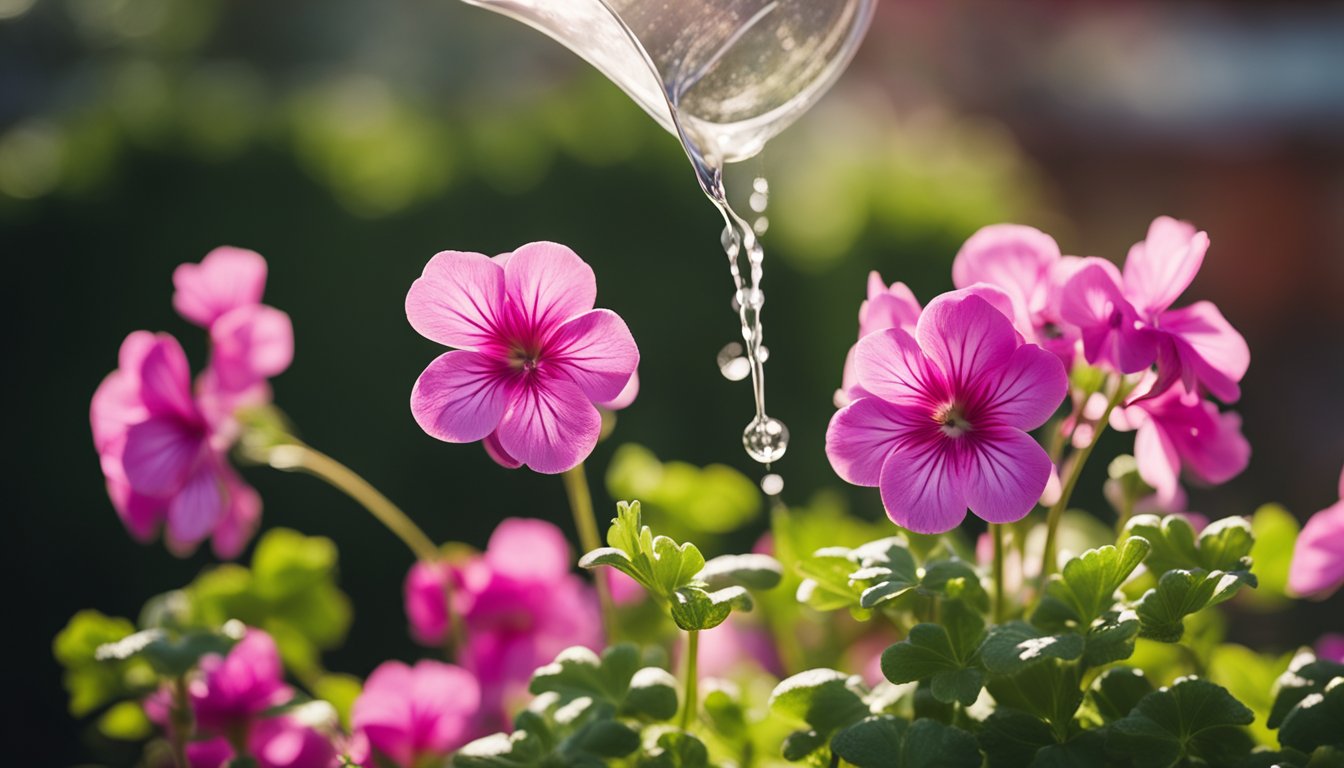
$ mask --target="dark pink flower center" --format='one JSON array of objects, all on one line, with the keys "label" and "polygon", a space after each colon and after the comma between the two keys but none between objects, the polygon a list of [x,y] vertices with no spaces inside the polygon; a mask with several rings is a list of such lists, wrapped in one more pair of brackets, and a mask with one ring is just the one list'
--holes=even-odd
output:
[{"label": "dark pink flower center", "polygon": [[949,437],[956,438],[961,436],[973,428],[966,416],[966,410],[962,404],[954,401],[943,405],[937,408],[934,413],[934,420],[938,423],[943,434]]},{"label": "dark pink flower center", "polygon": [[535,369],[541,361],[543,351],[539,344],[525,344],[516,342],[510,345],[507,356],[509,364],[512,369],[529,373]]}]

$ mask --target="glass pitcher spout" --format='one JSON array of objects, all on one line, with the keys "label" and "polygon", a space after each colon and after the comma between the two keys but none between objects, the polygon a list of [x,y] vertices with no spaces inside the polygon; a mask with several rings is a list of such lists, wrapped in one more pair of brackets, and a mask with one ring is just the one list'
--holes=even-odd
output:
[{"label": "glass pitcher spout", "polygon": [[471,4],[502,13],[542,31],[589,62],[622,89],[651,116],[685,143],[698,169],[749,158],[813,104],[838,77],[852,57],[869,24],[877,0],[465,0]]}]

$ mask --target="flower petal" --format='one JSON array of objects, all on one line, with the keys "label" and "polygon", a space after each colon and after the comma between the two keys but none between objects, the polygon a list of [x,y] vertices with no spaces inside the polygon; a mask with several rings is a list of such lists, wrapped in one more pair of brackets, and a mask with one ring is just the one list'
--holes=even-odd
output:
[{"label": "flower petal", "polygon": [[957,254],[952,267],[953,281],[957,288],[966,288],[976,283],[987,283],[1004,291],[1010,298],[1016,310],[1012,318],[1019,331],[1030,339],[1032,314],[1045,308],[1048,300],[1049,276],[1051,267],[1062,258],[1059,247],[1053,238],[1037,229],[1023,225],[999,224],[984,227],[969,238]]},{"label": "flower petal", "polygon": [[1088,257],[1063,287],[1060,303],[1060,318],[1080,329],[1086,359],[1089,363],[1109,365],[1123,373],[1134,373],[1150,366],[1157,356],[1158,351],[1154,335],[1149,330],[1137,328],[1138,315],[1121,292],[1119,274],[1114,265],[1103,259]]},{"label": "flower petal", "polygon": [[516,469],[522,466],[522,462],[509,455],[503,448],[499,441],[497,429],[485,437],[482,441],[482,445],[488,456],[499,465],[508,469]]},{"label": "flower petal", "polygon": [[1334,593],[1344,582],[1344,500],[1313,515],[1304,526],[1296,542],[1289,577],[1289,588],[1295,594],[1323,599]]},{"label": "flower petal", "polygon": [[536,242],[522,246],[511,253],[504,266],[506,294],[512,308],[539,338],[544,339],[559,325],[593,308],[596,297],[596,281],[591,267],[567,246],[549,242]]},{"label": "flower petal", "polygon": [[640,389],[640,381],[637,369],[614,399],[597,403],[599,407],[609,411],[621,410],[631,405],[637,397]]},{"label": "flower petal", "polygon": [[840,478],[852,484],[870,487],[878,486],[884,461],[900,441],[911,433],[911,420],[900,408],[873,397],[863,397],[837,411],[831,419],[827,430],[825,450],[832,467]]},{"label": "flower petal", "polygon": [[175,288],[173,304],[178,313],[194,324],[207,328],[222,315],[239,307],[260,303],[267,278],[267,264],[264,258],[254,251],[231,247],[219,247],[207,254],[199,264],[187,263],[178,266],[172,275]]},{"label": "flower petal", "polygon": [[223,472],[225,488],[227,492],[227,504],[212,534],[212,550],[219,559],[228,560],[238,557],[259,528],[262,504],[259,494],[235,472],[226,468]]},{"label": "flower petal", "polygon": [[289,314],[266,305],[251,305],[233,310],[220,317],[210,328],[212,347],[210,367],[218,384],[229,392],[240,392],[285,371],[292,362],[294,351],[293,329]]},{"label": "flower petal", "polygon": [[1026,516],[1035,506],[1049,482],[1053,465],[1043,448],[1025,432],[1012,428],[991,427],[976,432],[973,442],[974,450],[968,452],[969,465],[965,471],[966,498],[971,511],[982,519],[992,523],[1014,522]]},{"label": "flower petal", "polygon": [[199,418],[192,396],[190,368],[184,352],[175,338],[167,334],[158,334],[153,345],[145,353],[138,372],[141,399],[150,414],[161,416],[169,415],[190,419]]},{"label": "flower petal", "polygon": [[1126,260],[1123,274],[1125,294],[1140,311],[1150,317],[1167,309],[1190,284],[1201,266],[1209,245],[1207,233],[1196,231],[1193,225],[1162,215],[1151,223],[1146,239],[1132,247]]},{"label": "flower petal", "polygon": [[923,352],[944,375],[954,389],[959,390],[978,385],[982,378],[991,375],[1008,361],[1021,341],[1010,320],[981,296],[960,290],[946,293],[933,300],[921,315],[915,335]]},{"label": "flower petal", "polygon": [[552,523],[534,518],[506,518],[500,522],[490,537],[484,559],[494,572],[501,573],[523,580],[542,581],[557,578],[569,573],[573,559],[570,545],[562,531]]},{"label": "flower petal", "polygon": [[902,440],[884,461],[879,482],[883,504],[890,519],[897,524],[914,532],[932,534],[946,532],[958,526],[965,517],[967,507],[965,482],[958,469],[954,448],[946,440],[927,436],[925,440]]},{"label": "flower petal", "polygon": [[600,431],[601,416],[581,389],[567,378],[536,376],[517,388],[499,425],[498,434],[500,444],[507,453],[536,471],[545,474],[556,474],[572,468],[584,460],[595,447]]},{"label": "flower petal", "polygon": [[176,494],[190,478],[206,449],[206,444],[202,433],[177,420],[169,418],[151,418],[129,428],[122,456],[122,462],[126,477],[132,489],[138,493],[161,498]]},{"label": "flower petal", "polygon": [[900,404],[921,404],[945,399],[948,390],[942,373],[934,368],[914,338],[908,333],[898,328],[871,333],[858,341],[853,350],[853,365],[859,387],[864,391],[889,402]]},{"label": "flower petal", "polygon": [[1068,393],[1068,376],[1059,357],[1033,344],[1026,344],[1014,351],[998,380],[991,380],[987,390],[983,393],[985,414],[999,424],[1024,430],[1036,429],[1056,412]]},{"label": "flower petal", "polygon": [[595,308],[563,323],[550,338],[543,353],[543,365],[556,367],[573,380],[592,402],[600,403],[612,400],[621,394],[637,367],[639,359],[639,352],[632,336],[624,321],[612,311]]},{"label": "flower petal", "polygon": [[505,269],[485,255],[471,252],[445,251],[437,254],[426,264],[421,277],[415,280],[408,293],[405,306],[408,321],[417,332],[429,339],[446,346],[480,350],[499,343],[499,316],[504,303]]},{"label": "flower petal", "polygon": [[1155,490],[1159,500],[1172,499],[1179,491],[1180,458],[1170,437],[1158,422],[1150,419],[1139,426],[1135,436],[1134,453],[1140,477]]},{"label": "flower petal", "polygon": [[1187,389],[1193,389],[1196,381],[1215,396],[1227,403],[1235,402],[1240,396],[1239,382],[1249,369],[1250,353],[1247,343],[1211,302],[1202,301],[1183,308],[1162,313],[1160,329],[1176,338],[1176,348]]},{"label": "flower petal", "polygon": [[503,361],[474,351],[454,350],[443,354],[430,363],[417,380],[413,388],[410,404],[414,418],[426,433],[440,440],[456,443],[472,442],[484,438],[496,429],[508,405],[514,374]]},{"label": "flower petal", "polygon": [[225,495],[222,481],[215,467],[203,461],[198,468],[169,502],[165,535],[171,545],[192,549],[212,532],[225,512]]}]

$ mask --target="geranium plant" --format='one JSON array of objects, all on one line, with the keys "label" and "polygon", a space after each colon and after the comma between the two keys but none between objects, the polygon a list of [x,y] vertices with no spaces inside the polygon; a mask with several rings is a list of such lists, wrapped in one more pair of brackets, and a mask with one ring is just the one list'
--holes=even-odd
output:
[{"label": "geranium plant", "polygon": [[[408,292],[405,314],[415,331],[448,347],[409,388],[411,415],[427,434],[449,443],[479,442],[502,469],[562,475],[580,552],[560,527],[504,510],[485,550],[430,539],[394,503],[338,461],[299,440],[266,384],[290,365],[295,337],[286,314],[261,303],[267,263],[255,252],[225,247],[175,272],[173,306],[210,335],[210,360],[194,380],[182,346],[169,334],[132,332],[91,403],[91,429],[112,505],[132,537],[184,557],[207,539],[221,561],[239,558],[261,526],[261,500],[233,466],[256,463],[321,477],[361,503],[410,549],[403,596],[409,631],[425,658],[387,660],[364,680],[325,668],[323,652],[341,645],[354,614],[335,577],[338,555],[330,540],[276,527],[261,533],[246,565],[222,561],[182,587],[149,598],[136,621],[81,611],[54,640],[74,714],[111,737],[143,742],[148,765],[289,767],[760,766],[1270,766],[1326,766],[1344,763],[1344,645],[1338,636],[1280,656],[1226,643],[1218,607],[1236,599],[1268,612],[1290,597],[1326,597],[1344,583],[1344,501],[1316,514],[1303,530],[1279,507],[1233,509],[1214,519],[1186,510],[1182,482],[1222,483],[1244,470],[1251,454],[1232,406],[1251,357],[1243,338],[1210,302],[1173,308],[1199,269],[1211,239],[1189,224],[1161,216],[1123,262],[1064,256],[1052,237],[1026,226],[992,225],[970,237],[952,265],[953,290],[922,305],[905,285],[871,275],[826,435],[825,453],[841,481],[874,488],[890,520],[861,520],[825,493],[800,506],[772,497],[767,531],[750,552],[720,552],[723,535],[754,524],[764,505],[753,481],[727,466],[665,462],[635,443],[620,448],[604,476],[618,507],[610,515],[593,509],[584,462],[638,392],[639,348],[618,314],[597,308],[594,271],[568,247],[536,242],[497,256],[448,250],[433,257]],[[1086,465],[1106,462],[1108,510],[1077,511],[1072,504]],[[1131,454],[1093,455],[1107,429],[1135,433]]]}]

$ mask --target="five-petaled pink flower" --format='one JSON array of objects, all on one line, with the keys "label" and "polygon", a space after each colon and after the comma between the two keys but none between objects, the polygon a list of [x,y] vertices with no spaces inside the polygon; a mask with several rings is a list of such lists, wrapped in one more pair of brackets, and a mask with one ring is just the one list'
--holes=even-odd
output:
[{"label": "five-petaled pink flower", "polygon": [[1027,340],[1057,354],[1067,367],[1073,364],[1078,333],[1075,327],[1063,321],[1060,314],[1062,286],[1082,262],[1076,257],[1062,256],[1058,245],[1052,237],[1032,227],[1012,224],[997,224],[984,227],[968,238],[956,256],[951,270],[955,287],[965,289],[979,283],[994,286],[1008,295],[1012,310],[1009,316],[1018,332]]},{"label": "five-petaled pink flower", "polygon": [[1168,508],[1178,506],[1181,493],[1179,482],[1182,470],[1205,484],[1221,484],[1241,473],[1249,463],[1251,447],[1241,431],[1241,417],[1234,412],[1220,412],[1216,404],[1189,390],[1181,381],[1157,396],[1144,395],[1144,389],[1154,383],[1155,375],[1149,372],[1139,386],[1134,404],[1113,410],[1110,424],[1119,431],[1136,431],[1134,453],[1140,477],[1153,488],[1159,504]]},{"label": "five-petaled pink flower", "polygon": [[412,389],[411,408],[416,421],[431,436],[455,444],[483,440],[490,455],[506,466],[524,465],[548,475],[572,469],[590,454],[599,437],[601,418],[595,405],[618,400],[638,366],[639,352],[624,320],[609,310],[593,309],[597,288],[591,268],[568,247],[539,241],[493,259],[478,253],[447,251],[434,255],[408,293],[405,310],[412,326],[426,338],[456,349],[440,356],[425,369]]},{"label": "five-petaled pink flower", "polygon": [[[871,271],[868,277],[867,298],[860,304],[858,338],[861,339],[871,333],[892,328],[900,328],[909,331],[914,329],[922,309],[910,288],[904,282],[897,282],[887,286],[877,271]],[[842,376],[841,388],[835,393],[834,400],[836,407],[842,407],[865,394],[859,386],[854,366],[854,353],[855,347],[851,347],[846,356]]]},{"label": "five-petaled pink flower", "polygon": [[1155,398],[1179,379],[1188,391],[1208,392],[1225,402],[1235,402],[1240,396],[1239,383],[1249,366],[1250,354],[1245,341],[1211,302],[1203,301],[1178,309],[1169,308],[1195,278],[1210,244],[1207,234],[1187,223],[1163,216],[1152,221],[1146,240],[1131,247],[1122,272],[1105,259],[1087,258],[1064,286],[1060,314],[1064,320],[1079,326],[1087,362],[1105,364],[1123,373],[1136,373],[1157,364],[1158,380],[1146,396]]},{"label": "five-petaled pink flower", "polygon": [[483,554],[455,567],[445,563],[417,563],[408,574],[405,586],[406,608],[414,639],[428,646],[441,646],[449,629],[444,585],[451,579],[455,610],[465,624],[466,645],[459,652],[459,661],[476,676],[483,688],[479,722],[487,732],[507,727],[510,709],[524,700],[531,673],[570,646],[581,645],[596,650],[601,648],[600,620],[594,592],[582,578],[572,572],[573,552],[559,527],[538,519],[506,518],[496,527]]},{"label": "five-petaled pink flower", "polygon": [[825,446],[832,465],[842,479],[858,485],[879,487],[886,511],[895,523],[919,533],[941,533],[958,526],[968,509],[987,522],[1014,522],[1029,513],[1045,488],[1052,465],[1046,453],[1025,431],[1042,425],[1062,403],[1067,390],[1067,377],[1058,358],[1033,344],[1024,344],[1006,316],[981,296],[964,290],[941,295],[924,309],[913,335],[895,328],[865,336],[856,347],[855,363],[860,386],[869,394],[837,412],[829,425]]},{"label": "five-petaled pink flower", "polygon": [[1344,474],[1342,472],[1339,485],[1340,500],[1312,516],[1302,530],[1297,539],[1289,576],[1289,590],[1299,595],[1320,599],[1329,598],[1344,582]]},{"label": "five-petaled pink flower", "polygon": [[469,672],[458,666],[424,659],[412,667],[397,661],[385,662],[372,672],[353,706],[351,718],[353,732],[349,754],[356,764],[371,768],[383,765],[382,757],[399,766],[418,766],[429,760],[440,760],[475,737],[473,725],[481,694],[477,681]]}]

